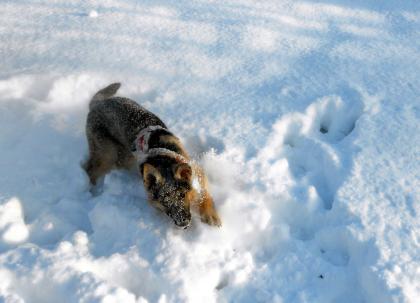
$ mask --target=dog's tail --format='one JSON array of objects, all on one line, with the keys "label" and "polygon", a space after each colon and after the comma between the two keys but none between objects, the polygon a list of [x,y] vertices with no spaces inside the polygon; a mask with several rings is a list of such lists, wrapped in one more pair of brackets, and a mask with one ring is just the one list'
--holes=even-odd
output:
[{"label": "dog's tail", "polygon": [[89,104],[89,109],[92,109],[97,103],[113,96],[114,96],[120,87],[121,85],[121,83],[113,83],[100,90],[94,95]]}]

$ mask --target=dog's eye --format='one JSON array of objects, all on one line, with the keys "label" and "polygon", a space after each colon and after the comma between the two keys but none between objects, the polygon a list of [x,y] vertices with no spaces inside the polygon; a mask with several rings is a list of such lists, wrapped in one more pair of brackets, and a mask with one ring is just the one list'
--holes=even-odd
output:
[{"label": "dog's eye", "polygon": [[159,192],[158,191],[154,191],[152,192],[153,198],[154,200],[158,200],[159,198]]},{"label": "dog's eye", "polygon": [[184,193],[185,196],[185,192],[186,192],[192,189],[192,187],[190,183],[189,182],[179,181],[177,183],[176,181],[176,186],[181,189]]},{"label": "dog's eye", "polygon": [[148,189],[149,189],[155,186],[157,182],[156,178],[152,175],[148,175],[147,177],[147,181],[146,183],[148,187]]}]

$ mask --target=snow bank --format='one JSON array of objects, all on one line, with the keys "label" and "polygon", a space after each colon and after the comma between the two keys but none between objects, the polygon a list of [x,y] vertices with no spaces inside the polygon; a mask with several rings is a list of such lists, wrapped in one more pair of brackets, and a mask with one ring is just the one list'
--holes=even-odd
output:
[{"label": "snow bank", "polygon": [[[219,1],[140,3],[133,1],[69,1],[65,2],[4,1],[0,23],[1,52],[0,95],[0,302],[367,302],[417,302],[420,296],[419,197],[419,94],[417,29],[420,18],[419,7],[415,3],[390,1],[385,5],[367,2],[281,2]],[[89,98],[99,88],[114,81],[122,81],[121,95],[131,97],[159,115],[182,140],[208,173],[212,193],[224,225],[220,229],[204,226],[195,214],[191,228],[184,230],[174,229],[170,219],[148,205],[138,175],[117,170],[107,175],[99,194],[90,194],[88,179],[81,166],[87,155],[84,126]]]}]

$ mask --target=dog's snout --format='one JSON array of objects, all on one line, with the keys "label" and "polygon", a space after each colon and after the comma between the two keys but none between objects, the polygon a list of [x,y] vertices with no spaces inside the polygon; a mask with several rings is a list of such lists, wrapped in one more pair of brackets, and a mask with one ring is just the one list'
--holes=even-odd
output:
[{"label": "dog's snout", "polygon": [[191,213],[188,207],[186,207],[183,205],[177,205],[175,204],[167,210],[167,215],[172,218],[172,219],[177,227],[184,228],[184,229],[188,227],[191,223]]},{"label": "dog's snout", "polygon": [[179,227],[184,228],[182,229],[187,229],[189,227],[191,220],[189,219],[184,219],[183,221],[179,222],[175,222],[175,224]]},{"label": "dog's snout", "polygon": [[191,221],[191,214],[189,213],[185,213],[185,214],[181,216],[173,217],[174,221],[176,225],[183,228],[187,228],[190,225]]}]

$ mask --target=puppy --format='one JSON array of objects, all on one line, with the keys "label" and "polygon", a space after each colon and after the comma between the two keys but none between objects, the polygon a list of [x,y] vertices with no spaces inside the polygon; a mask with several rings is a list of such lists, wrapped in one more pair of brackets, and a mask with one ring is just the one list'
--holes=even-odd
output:
[{"label": "puppy", "polygon": [[221,222],[214,207],[213,202],[208,190],[207,179],[203,171],[196,163],[192,162],[180,141],[157,116],[130,99],[114,96],[120,87],[120,83],[114,83],[95,93],[90,103],[86,126],[86,132],[89,148],[89,158],[84,167],[90,179],[91,184],[95,185],[99,179],[113,169],[129,169],[136,168],[140,173],[150,203],[167,214],[178,227],[187,228],[191,222],[191,208],[197,208],[202,221],[210,225],[221,226]]}]

